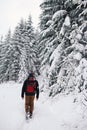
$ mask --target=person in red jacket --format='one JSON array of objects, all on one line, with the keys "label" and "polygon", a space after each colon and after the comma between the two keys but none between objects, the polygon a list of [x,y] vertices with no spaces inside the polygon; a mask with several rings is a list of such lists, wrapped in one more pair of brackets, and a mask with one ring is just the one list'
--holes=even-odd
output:
[{"label": "person in red jacket", "polygon": [[26,119],[28,115],[31,119],[33,113],[34,107],[34,102],[35,96],[36,94],[36,99],[40,98],[39,97],[39,86],[38,82],[34,77],[33,73],[30,73],[27,79],[25,80],[22,88],[21,96],[23,99],[25,95],[25,105]]}]

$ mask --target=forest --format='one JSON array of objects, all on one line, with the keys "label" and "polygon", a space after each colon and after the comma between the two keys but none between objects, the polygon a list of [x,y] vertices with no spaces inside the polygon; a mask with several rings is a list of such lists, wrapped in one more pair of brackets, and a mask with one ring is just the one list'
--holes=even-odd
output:
[{"label": "forest", "polygon": [[40,15],[40,21],[36,30],[33,26],[32,15],[29,15],[28,19],[27,20],[21,19],[18,24],[15,28],[13,34],[9,28],[8,33],[4,38],[1,38],[0,43],[0,83],[5,82],[12,81],[19,82],[23,82],[31,71],[34,71],[36,76],[40,75],[43,76],[43,80],[44,80],[43,84],[41,87],[41,91],[47,91],[49,92],[49,96],[54,96],[62,92],[68,94],[74,91],[78,92],[78,93],[87,91],[87,37],[87,0],[43,0],[43,1],[40,6],[40,7],[42,11]]}]

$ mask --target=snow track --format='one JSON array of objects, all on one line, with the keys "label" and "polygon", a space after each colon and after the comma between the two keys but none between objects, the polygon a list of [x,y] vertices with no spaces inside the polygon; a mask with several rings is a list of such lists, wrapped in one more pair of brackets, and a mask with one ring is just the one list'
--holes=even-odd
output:
[{"label": "snow track", "polygon": [[[83,111],[80,105],[76,104],[73,103],[73,96],[67,96],[65,97],[63,96],[54,100],[47,99],[45,94],[40,94],[40,97],[38,101],[36,99],[35,102],[35,106],[34,111],[33,118],[28,121],[30,122],[26,122],[25,118],[24,105],[24,100],[21,99],[21,84],[17,84],[10,82],[12,83],[2,84],[0,86],[0,130],[87,130],[87,115],[86,117],[85,115],[83,120],[82,115]],[[84,123],[84,127],[83,125]],[[86,115],[86,112],[85,113]]]},{"label": "snow track", "polygon": [[49,103],[48,105],[42,102],[40,98],[38,101],[35,101],[35,107],[34,111],[33,118],[28,121],[30,122],[26,122],[25,118],[24,105],[24,100],[22,100],[20,96],[21,96],[21,86],[23,85],[10,83],[8,84],[2,84],[0,88],[0,101],[1,105],[0,110],[0,130],[28,130],[26,129],[33,130],[53,130],[53,129],[57,130],[56,126],[55,125],[55,118],[53,118],[53,115],[51,111],[50,110]]}]

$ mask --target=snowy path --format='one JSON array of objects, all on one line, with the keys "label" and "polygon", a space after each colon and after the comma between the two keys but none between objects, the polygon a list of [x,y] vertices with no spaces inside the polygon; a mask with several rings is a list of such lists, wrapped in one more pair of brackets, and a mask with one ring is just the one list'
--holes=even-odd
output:
[{"label": "snowy path", "polygon": [[4,84],[3,84],[1,89],[0,87],[0,105],[1,103],[0,108],[0,130],[25,130],[29,129],[30,130],[35,130],[33,129],[38,130],[57,130],[57,126],[55,122],[55,116],[54,118],[50,109],[50,107],[45,104],[45,106],[42,102],[41,104],[41,100],[35,101],[35,107],[33,119],[28,123],[25,121],[24,104],[24,99],[23,101],[20,97],[21,92],[21,88],[20,84],[18,87],[18,84],[14,85],[12,83],[8,85]]},{"label": "snowy path", "polygon": [[[87,130],[87,124],[86,126],[87,119],[82,120],[81,109],[79,106],[73,105],[73,98],[71,97],[61,98],[59,101],[58,99],[53,101],[48,99],[47,101],[45,95],[40,94],[40,98],[37,102],[35,99],[35,106],[34,115],[32,119],[28,122],[25,121],[24,104],[24,100],[22,100],[20,96],[21,94],[21,84],[6,83],[8,84],[4,84],[0,85],[0,130]],[[74,111],[75,108],[75,113]],[[80,121],[80,125],[79,123]],[[82,121],[82,125],[81,123]],[[83,125],[84,123],[84,127]]]}]

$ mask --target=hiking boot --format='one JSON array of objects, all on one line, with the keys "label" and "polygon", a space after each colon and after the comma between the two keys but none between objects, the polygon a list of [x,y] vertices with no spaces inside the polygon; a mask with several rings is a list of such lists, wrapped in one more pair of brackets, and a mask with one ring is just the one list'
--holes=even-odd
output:
[{"label": "hiking boot", "polygon": [[27,112],[26,115],[26,120],[30,119],[29,118],[29,112]]},{"label": "hiking boot", "polygon": [[29,117],[32,118],[32,114],[31,112]]}]

